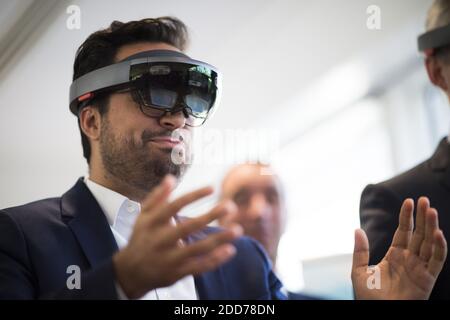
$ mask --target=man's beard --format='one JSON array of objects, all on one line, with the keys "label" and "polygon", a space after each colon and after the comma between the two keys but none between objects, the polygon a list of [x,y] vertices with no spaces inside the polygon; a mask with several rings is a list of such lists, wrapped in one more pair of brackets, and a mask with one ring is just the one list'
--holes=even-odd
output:
[{"label": "man's beard", "polygon": [[100,143],[100,151],[104,167],[108,174],[128,185],[139,190],[149,192],[162,181],[165,175],[170,174],[174,175],[179,181],[182,177],[189,166],[186,162],[179,164],[174,163],[171,158],[172,149],[165,149],[154,146],[149,146],[149,140],[154,137],[159,136],[170,136],[171,131],[155,132],[144,131],[139,141],[135,141],[134,136],[126,137],[115,134],[107,119],[102,119]]}]

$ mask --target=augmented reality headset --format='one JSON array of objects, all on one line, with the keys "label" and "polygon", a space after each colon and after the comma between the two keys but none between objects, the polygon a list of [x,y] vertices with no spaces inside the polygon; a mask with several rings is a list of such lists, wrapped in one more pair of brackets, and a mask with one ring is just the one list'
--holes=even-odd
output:
[{"label": "augmented reality headset", "polygon": [[221,88],[221,75],[216,68],[206,63],[192,59],[183,53],[169,50],[154,50],[137,53],[120,62],[90,72],[75,80],[70,87],[70,109],[77,117],[82,108],[90,103],[97,97],[105,93],[129,91],[134,99],[139,105],[143,113],[151,117],[160,117],[168,112],[173,114],[182,111],[186,119],[186,125],[197,126],[202,125],[212,113],[219,101]]},{"label": "augmented reality headset", "polygon": [[435,54],[436,50],[446,46],[450,44],[450,24],[445,26],[434,29],[423,34],[418,37],[418,47],[419,51],[424,52],[426,56],[430,56]]}]

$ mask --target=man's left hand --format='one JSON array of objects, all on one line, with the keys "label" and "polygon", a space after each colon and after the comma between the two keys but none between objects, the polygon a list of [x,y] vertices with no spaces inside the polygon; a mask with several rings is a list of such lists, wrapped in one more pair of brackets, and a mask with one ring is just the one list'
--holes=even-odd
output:
[{"label": "man's left hand", "polygon": [[[439,274],[446,259],[447,251],[447,245],[443,234],[438,225],[438,214],[435,208],[430,208],[429,200],[422,196],[418,202],[416,220],[417,226],[413,233],[414,225],[413,215],[414,207],[414,201],[410,199],[405,200],[400,211],[399,225],[394,235],[391,246],[383,259],[379,264],[368,269],[369,255],[369,245],[367,237],[364,231],[360,229],[355,231],[355,246],[353,255],[352,278],[356,299],[428,299]],[[377,280],[373,277],[379,277],[377,287]]]}]

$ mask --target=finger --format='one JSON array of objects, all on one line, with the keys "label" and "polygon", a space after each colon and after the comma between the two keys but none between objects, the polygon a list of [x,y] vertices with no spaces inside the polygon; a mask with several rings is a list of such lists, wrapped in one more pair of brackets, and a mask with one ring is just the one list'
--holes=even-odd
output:
[{"label": "finger", "polygon": [[352,272],[362,267],[367,267],[369,262],[369,243],[365,232],[361,229],[357,229],[355,232],[355,242],[353,256]]},{"label": "finger", "polygon": [[174,188],[176,181],[175,177],[169,174],[165,176],[159,185],[151,192],[149,194],[142,203],[142,208],[141,212],[146,213],[150,212],[152,209],[162,202],[167,201],[167,200],[171,193]]},{"label": "finger", "polygon": [[180,278],[189,275],[197,275],[213,270],[217,268],[228,260],[235,255],[236,251],[235,247],[230,244],[224,244],[209,254],[205,256],[199,258],[195,258],[190,260],[184,264],[180,266],[178,272]]},{"label": "finger", "polygon": [[425,216],[425,236],[423,240],[420,248],[420,252],[419,256],[422,260],[427,261],[431,258],[433,249],[434,235],[435,231],[438,230],[438,223],[437,212],[434,208],[430,208],[427,212]]},{"label": "finger", "polygon": [[414,225],[413,221],[414,201],[411,199],[406,199],[403,203],[400,211],[399,218],[399,225],[394,235],[391,246],[393,247],[406,249],[410,242],[412,235]]},{"label": "finger", "polygon": [[428,271],[435,277],[437,277],[441,271],[446,259],[447,253],[447,244],[444,236],[442,230],[437,230],[434,234],[434,239],[433,243],[434,245],[434,249],[433,254],[428,264]]},{"label": "finger", "polygon": [[184,239],[191,234],[204,228],[210,223],[215,220],[226,215],[238,210],[231,201],[227,201],[220,204],[215,207],[208,213],[198,217],[186,220],[177,224],[175,228],[171,228],[166,232],[165,237],[165,243],[172,244],[179,239]]},{"label": "finger", "polygon": [[426,213],[430,207],[430,203],[427,197],[420,197],[418,201],[417,207],[416,220],[416,227],[414,232],[410,243],[409,250],[415,255],[419,256],[421,245],[425,236],[425,219]]},{"label": "finger", "polygon": [[207,186],[188,193],[178,198],[164,206],[159,212],[155,214],[155,222],[161,222],[166,223],[170,218],[174,216],[184,207],[192,203],[213,193],[213,187]]},{"label": "finger", "polygon": [[234,226],[223,231],[215,233],[201,240],[187,246],[179,248],[176,253],[175,259],[184,263],[185,259],[193,258],[208,254],[224,244],[229,243],[237,239],[243,232],[242,228],[238,225],[234,225]]}]

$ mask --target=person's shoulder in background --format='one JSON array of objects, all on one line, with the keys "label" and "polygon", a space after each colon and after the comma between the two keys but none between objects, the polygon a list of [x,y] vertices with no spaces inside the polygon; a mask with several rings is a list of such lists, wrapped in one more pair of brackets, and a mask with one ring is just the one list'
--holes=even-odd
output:
[{"label": "person's shoulder in background", "polygon": [[[411,198],[416,201],[422,196],[428,197],[432,207],[436,208],[439,214],[439,224],[444,233],[450,232],[450,218],[447,214],[450,210],[450,166],[450,145],[445,137],[440,143],[435,152],[431,157],[411,169],[388,180],[375,184],[368,185],[362,193],[360,204],[360,218],[361,226],[367,234],[370,246],[370,264],[379,263],[388,250],[398,224],[398,217],[401,206],[405,199]],[[430,298],[438,296],[450,298],[450,286],[448,290],[441,280],[448,277],[444,266],[444,270],[441,274]]]},{"label": "person's shoulder in background", "polygon": [[[361,208],[371,204],[378,205],[383,205],[378,200],[383,199],[383,201],[390,200],[395,202],[399,208],[405,198],[410,197],[416,199],[421,196],[426,196],[431,197],[444,195],[441,191],[448,193],[449,189],[443,188],[446,182],[450,189],[450,177],[449,173],[450,163],[450,144],[445,137],[440,142],[434,154],[428,159],[408,170],[385,181],[375,184],[369,184],[362,193],[361,200]],[[398,212],[393,213],[396,217]]]}]

